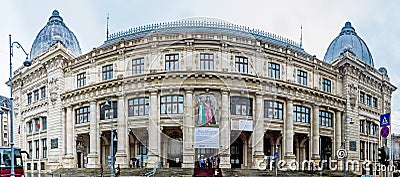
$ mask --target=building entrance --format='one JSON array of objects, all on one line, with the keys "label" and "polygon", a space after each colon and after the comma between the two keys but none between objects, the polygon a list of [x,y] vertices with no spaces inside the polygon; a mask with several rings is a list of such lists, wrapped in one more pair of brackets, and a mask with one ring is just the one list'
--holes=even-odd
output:
[{"label": "building entrance", "polygon": [[239,137],[231,144],[230,149],[231,154],[230,158],[231,168],[241,168],[241,164],[243,163],[243,142],[241,138]]}]

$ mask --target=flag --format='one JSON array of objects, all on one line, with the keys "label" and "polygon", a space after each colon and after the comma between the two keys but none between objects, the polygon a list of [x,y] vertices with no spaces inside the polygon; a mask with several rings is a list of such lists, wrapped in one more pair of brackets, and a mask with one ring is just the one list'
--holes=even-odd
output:
[{"label": "flag", "polygon": [[40,120],[39,119],[37,123],[37,127],[40,131]]},{"label": "flag", "polygon": [[19,124],[18,130],[18,134],[20,134],[20,126]]}]

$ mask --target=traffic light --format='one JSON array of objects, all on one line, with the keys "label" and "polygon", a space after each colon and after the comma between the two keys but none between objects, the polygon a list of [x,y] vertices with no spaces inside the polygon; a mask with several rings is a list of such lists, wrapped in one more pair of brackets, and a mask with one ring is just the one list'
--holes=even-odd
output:
[{"label": "traffic light", "polygon": [[379,159],[378,160],[380,163],[385,165],[386,163],[385,164],[386,158],[386,153],[384,147],[380,147],[379,149],[378,147],[378,157]]}]

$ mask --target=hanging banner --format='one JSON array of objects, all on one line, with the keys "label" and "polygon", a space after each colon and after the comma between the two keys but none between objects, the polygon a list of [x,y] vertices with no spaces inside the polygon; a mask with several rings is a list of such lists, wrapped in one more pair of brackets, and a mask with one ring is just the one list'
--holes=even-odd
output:
[{"label": "hanging banner", "polygon": [[197,127],[195,128],[194,139],[194,148],[219,148],[219,128],[213,127]]}]

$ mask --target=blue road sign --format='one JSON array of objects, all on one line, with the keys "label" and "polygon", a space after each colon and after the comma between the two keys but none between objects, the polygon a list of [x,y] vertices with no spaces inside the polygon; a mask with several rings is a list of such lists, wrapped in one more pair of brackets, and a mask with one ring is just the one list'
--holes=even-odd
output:
[{"label": "blue road sign", "polygon": [[389,135],[390,132],[388,127],[387,126],[383,126],[381,129],[381,136],[385,138]]},{"label": "blue road sign", "polygon": [[278,157],[278,152],[274,152],[274,158],[277,159]]},{"label": "blue road sign", "polygon": [[385,113],[387,114],[384,114],[380,116],[380,125],[381,127],[386,126],[390,126],[390,113]]}]

